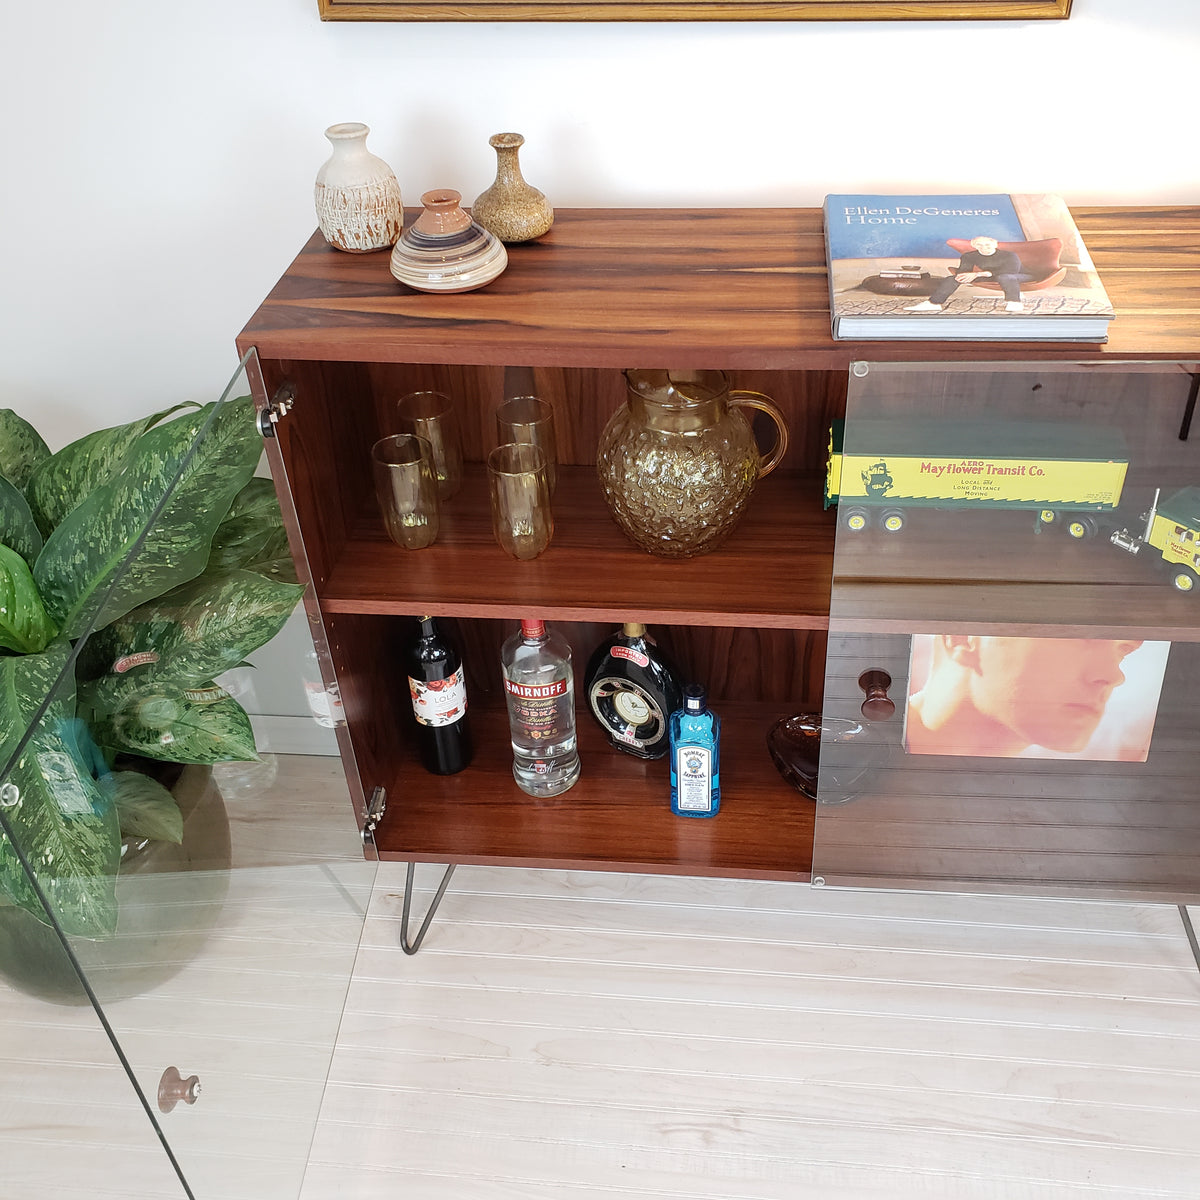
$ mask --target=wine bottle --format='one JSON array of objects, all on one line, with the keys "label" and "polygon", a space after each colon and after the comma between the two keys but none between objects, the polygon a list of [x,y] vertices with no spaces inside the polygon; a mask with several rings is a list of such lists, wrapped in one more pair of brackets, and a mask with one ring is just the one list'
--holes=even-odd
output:
[{"label": "wine bottle", "polygon": [[458,653],[441,635],[433,618],[426,615],[418,618],[419,632],[407,655],[408,682],[413,712],[416,720],[417,738],[422,764],[430,773],[442,775],[454,774],[464,769],[471,761],[473,750],[467,711],[467,698],[464,673]]},{"label": "wine bottle", "polygon": [[531,796],[544,797],[557,796],[572,787],[580,776],[580,762],[577,747],[573,676],[570,646],[556,631],[548,631],[543,620],[522,620],[520,629],[502,645],[502,669],[513,753],[513,776],[519,787]]},{"label": "wine bottle", "polygon": [[684,706],[672,714],[669,722],[671,761],[670,773],[671,809],[676,815],[694,817],[713,817],[720,809],[720,718],[708,708],[705,689],[698,685],[690,685],[684,689]]},{"label": "wine bottle", "polygon": [[669,745],[668,722],[671,713],[682,705],[682,693],[676,674],[642,623],[627,622],[598,647],[590,659],[586,676],[586,693],[590,709],[615,748],[634,756],[646,759],[656,759],[666,755]]}]

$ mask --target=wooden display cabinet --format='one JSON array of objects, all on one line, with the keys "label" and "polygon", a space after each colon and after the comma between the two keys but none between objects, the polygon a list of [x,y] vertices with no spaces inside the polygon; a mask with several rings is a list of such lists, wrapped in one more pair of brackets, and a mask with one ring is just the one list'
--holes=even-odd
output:
[{"label": "wooden display cabinet", "polygon": [[[823,707],[830,633],[890,628],[961,612],[951,594],[905,577],[903,548],[886,547],[887,563],[834,578],[836,513],[823,508],[822,487],[830,421],[845,415],[852,362],[1094,364],[1200,361],[1200,209],[1075,209],[1075,214],[1118,313],[1106,345],[900,342],[844,343],[831,341],[821,215],[818,210],[566,210],[541,242],[511,247],[507,272],[482,291],[460,295],[419,295],[391,279],[386,254],[347,256],[314,235],[240,335],[261,412],[292,398],[266,442],[297,560],[311,585],[306,601],[315,636],[346,709],[339,740],[359,821],[374,789],[385,788],[388,810],[374,838],[381,857],[412,861],[496,863],[804,880],[812,873],[816,806],[783,782],[766,753],[766,731],[780,715]],[[520,616],[540,616],[561,629],[573,644],[577,682],[592,649],[622,620],[644,621],[690,678],[704,682],[724,721],[722,814],[714,821],[686,821],[669,814],[666,760],[648,763],[611,751],[583,703],[577,703],[583,776],[574,789],[549,801],[525,796],[513,783],[498,650]],[[786,415],[792,441],[781,468],[761,483],[730,541],[713,553],[686,560],[660,560],[639,550],[621,534],[604,505],[594,467],[599,431],[624,398],[623,367],[714,368],[773,397]],[[461,493],[444,506],[440,539],[426,551],[406,552],[387,540],[374,506],[368,459],[372,442],[393,431],[396,399],[427,387],[453,395],[463,427],[467,476]],[[508,559],[492,539],[484,459],[493,442],[492,409],[503,397],[533,391],[554,404],[560,466],[553,545],[532,563]],[[426,775],[416,759],[401,652],[420,612],[439,616],[464,654],[477,752],[470,769],[449,778]],[[1186,611],[1167,596],[1153,621],[1173,637],[1200,638],[1200,602]],[[1010,623],[1092,622],[1069,608],[1058,618],[1026,588]],[[1113,627],[1125,620],[1114,600]]]}]

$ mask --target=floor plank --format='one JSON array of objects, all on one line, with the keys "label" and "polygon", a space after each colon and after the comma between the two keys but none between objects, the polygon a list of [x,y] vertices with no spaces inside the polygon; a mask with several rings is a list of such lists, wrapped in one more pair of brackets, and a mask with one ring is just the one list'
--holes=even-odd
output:
[{"label": "floor plank", "polygon": [[[161,1119],[199,1200],[719,1200],[1194,1200],[1200,1189],[1200,977],[1176,908],[1164,905],[826,889],[767,882],[460,866],[420,954],[399,949],[404,864],[364,864],[336,760],[280,756],[267,792],[229,788],[232,869],[218,881],[149,879],[130,900],[124,967],[167,964],[147,990],[124,994],[118,968],[95,969],[95,982],[141,1085],[149,1091],[168,1061],[203,1076],[201,1100]],[[183,1195],[90,1008],[46,1002],[0,983],[0,1196],[164,1200]],[[156,911],[176,926],[205,925],[204,936],[176,960],[139,927]],[[413,909],[419,921],[442,870],[421,867]]]}]

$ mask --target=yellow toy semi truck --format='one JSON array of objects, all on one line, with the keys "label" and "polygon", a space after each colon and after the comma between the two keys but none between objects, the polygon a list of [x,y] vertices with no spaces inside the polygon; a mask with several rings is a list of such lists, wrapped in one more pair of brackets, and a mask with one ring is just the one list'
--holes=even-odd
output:
[{"label": "yellow toy semi truck", "polygon": [[1180,592],[1190,594],[1200,593],[1200,487],[1184,487],[1160,503],[1158,489],[1151,508],[1143,517],[1145,523],[1140,533],[1131,533],[1125,528],[1112,533],[1109,539],[1113,544],[1136,555],[1147,545],[1157,551],[1168,568],[1171,583]]},{"label": "yellow toy semi truck", "polygon": [[912,508],[975,508],[1024,510],[1033,514],[1038,527],[1061,525],[1075,539],[1090,537],[1100,530],[1096,515],[1115,511],[1120,501],[1129,459],[1121,432],[1105,427],[1091,429],[1068,423],[910,419],[906,420],[864,419],[851,422],[849,435],[840,421],[832,427],[825,490],[825,506],[838,505],[841,526],[854,532],[876,527],[892,534],[905,528]]},{"label": "yellow toy semi truck", "polygon": [[[1128,466],[1127,449],[1119,430],[1068,423],[865,419],[853,421],[848,439],[842,421],[831,428],[824,506],[838,505],[840,525],[854,533],[873,527],[895,534],[906,526],[913,508],[963,509],[1011,509],[1033,513],[1036,528],[1061,527],[1074,539],[1083,540],[1099,533],[1102,515],[1114,513],[1120,502]],[[1200,595],[1200,487],[1187,486],[1160,500],[1159,490],[1137,533],[1122,527],[1109,535],[1111,544],[1136,555],[1149,546],[1168,569],[1169,582],[1181,593]]]}]

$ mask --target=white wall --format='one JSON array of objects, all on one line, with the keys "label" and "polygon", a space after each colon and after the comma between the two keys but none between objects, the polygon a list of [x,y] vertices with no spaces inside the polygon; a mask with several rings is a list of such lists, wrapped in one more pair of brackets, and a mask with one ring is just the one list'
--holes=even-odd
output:
[{"label": "white wall", "polygon": [[[372,126],[371,147],[393,165],[410,204],[432,186],[457,186],[469,201],[492,180],[495,159],[486,138],[504,128],[525,133],[524,173],[558,205],[812,205],[832,190],[919,188],[1061,191],[1072,202],[1199,203],[1200,5],[1196,0],[1077,0],[1066,22],[737,23],[632,25],[320,23],[315,0],[50,0],[8,7],[0,82],[5,124],[0,219],[5,238],[0,306],[0,400],[34,416],[53,445],[166,400],[215,397],[235,365],[234,336],[315,225],[311,181],[329,149],[321,131],[334,120],[363,120]],[[978,57],[1014,63],[1010,76],[947,71],[947,64]]]},{"label": "white wall", "polygon": [[[816,205],[828,190],[1055,190],[1072,202],[1199,203],[1200,0],[1077,0],[1068,22],[737,23],[632,25],[320,23],[315,0],[46,0],[7,7],[0,76],[5,127],[0,216],[4,239],[0,293],[0,401],[34,420],[52,445],[178,399],[214,399],[235,367],[234,337],[315,226],[311,183],[329,149],[321,131],[336,120],[363,120],[373,128],[369,146],[395,168],[408,203],[433,186],[456,186],[469,201],[493,179],[495,159],[486,137],[505,128],[525,133],[524,174],[558,205]],[[948,67],[980,59],[1014,64],[1005,74]]]}]

